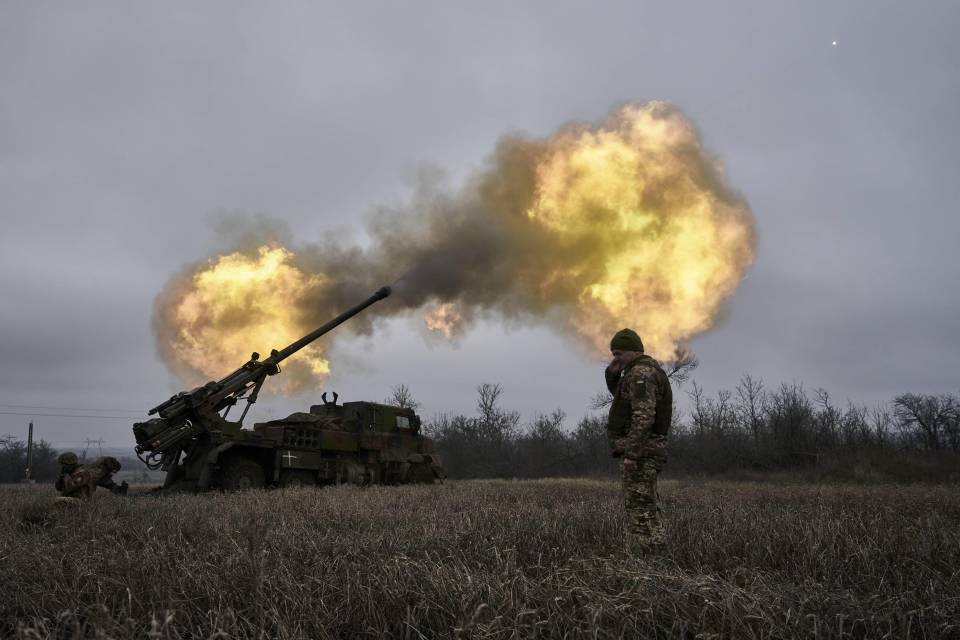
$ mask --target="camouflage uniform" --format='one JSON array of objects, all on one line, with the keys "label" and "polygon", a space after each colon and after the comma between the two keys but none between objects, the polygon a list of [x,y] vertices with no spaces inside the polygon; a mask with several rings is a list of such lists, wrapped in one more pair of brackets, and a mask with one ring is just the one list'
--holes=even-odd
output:
[{"label": "camouflage uniform", "polygon": [[667,436],[672,410],[672,393],[668,379],[657,361],[646,355],[641,355],[625,366],[620,376],[608,376],[607,384],[614,396],[608,423],[608,435],[613,456],[622,458],[622,478],[628,522],[628,546],[633,553],[641,553],[661,547],[665,540],[663,525],[660,519],[657,501],[657,476],[666,460]]},{"label": "camouflage uniform", "polygon": [[66,452],[57,457],[60,465],[60,471],[54,484],[56,491],[63,492],[65,479],[73,473],[79,468],[79,460],[75,453],[71,452]]},{"label": "camouflage uniform", "polygon": [[87,498],[95,491],[98,486],[109,489],[112,493],[125,494],[128,486],[126,482],[118,485],[112,480],[112,475],[120,469],[120,464],[115,458],[109,457],[98,458],[94,463],[80,466],[71,473],[63,477],[62,481],[61,496],[75,498]]}]

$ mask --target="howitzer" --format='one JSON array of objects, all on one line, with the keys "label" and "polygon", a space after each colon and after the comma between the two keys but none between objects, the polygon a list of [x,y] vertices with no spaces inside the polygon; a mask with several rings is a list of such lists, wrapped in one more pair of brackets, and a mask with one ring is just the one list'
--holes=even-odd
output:
[{"label": "howitzer", "polygon": [[[280,372],[280,363],[336,327],[392,293],[390,287],[382,287],[370,297],[279,351],[275,349],[262,361],[255,351],[248,362],[218,381],[212,381],[188,391],[180,392],[147,413],[159,416],[133,425],[137,456],[151,469],[162,469],[168,473],[163,487],[168,488],[175,483],[185,484],[190,488],[204,489],[210,486],[219,455],[233,445],[232,437],[240,433],[243,421],[267,378]],[[242,400],[248,403],[237,421],[226,420],[231,408]]]}]

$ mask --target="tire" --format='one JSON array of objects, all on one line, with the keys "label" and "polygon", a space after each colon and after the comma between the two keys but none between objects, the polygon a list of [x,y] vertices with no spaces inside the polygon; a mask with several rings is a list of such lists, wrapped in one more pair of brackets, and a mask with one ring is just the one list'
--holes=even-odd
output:
[{"label": "tire", "polygon": [[430,463],[423,462],[421,463],[415,463],[411,464],[408,470],[406,480],[406,484],[433,484],[435,477]]},{"label": "tire", "polygon": [[315,476],[312,472],[304,470],[286,470],[282,472],[280,479],[280,485],[283,487],[297,488],[314,486],[317,484]]},{"label": "tire", "polygon": [[222,489],[229,491],[243,491],[251,489],[262,489],[265,485],[265,475],[263,467],[252,459],[243,457],[235,457],[228,460],[221,468],[219,472],[219,484]]},{"label": "tire", "polygon": [[369,485],[374,481],[373,470],[367,466],[354,461],[350,461],[342,464],[339,472],[339,484],[349,484],[364,487]]}]

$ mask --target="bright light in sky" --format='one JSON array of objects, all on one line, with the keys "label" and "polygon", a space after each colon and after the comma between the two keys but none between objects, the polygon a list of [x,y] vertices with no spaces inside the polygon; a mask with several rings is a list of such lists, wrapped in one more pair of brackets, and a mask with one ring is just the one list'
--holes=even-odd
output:
[{"label": "bright light in sky", "polygon": [[837,41],[835,40],[833,41],[832,42],[832,46],[836,46],[837,45]]}]

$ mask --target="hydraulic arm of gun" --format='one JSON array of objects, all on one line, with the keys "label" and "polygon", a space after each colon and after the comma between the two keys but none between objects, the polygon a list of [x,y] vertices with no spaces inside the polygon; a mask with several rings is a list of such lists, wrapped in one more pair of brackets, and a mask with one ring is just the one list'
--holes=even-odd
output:
[{"label": "hydraulic arm of gun", "polygon": [[[219,381],[211,381],[202,386],[179,393],[149,411],[149,415],[160,416],[133,425],[133,429],[137,444],[134,450],[150,469],[165,468],[177,461],[181,452],[192,439],[201,434],[215,429],[238,430],[250,407],[254,403],[266,378],[280,372],[279,363],[344,322],[391,294],[390,287],[382,287],[370,297],[279,351],[273,349],[269,357],[261,361],[258,353],[254,352],[249,361]],[[246,400],[247,404],[239,420],[232,422],[225,420],[230,408],[241,400]]]}]

